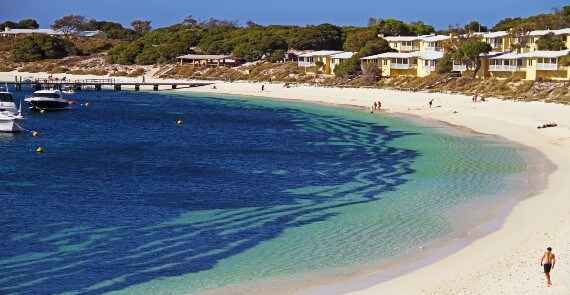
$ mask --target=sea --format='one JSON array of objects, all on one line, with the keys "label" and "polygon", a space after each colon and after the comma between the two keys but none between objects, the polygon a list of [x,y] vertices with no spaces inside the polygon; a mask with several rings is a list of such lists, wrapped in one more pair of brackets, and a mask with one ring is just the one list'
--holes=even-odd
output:
[{"label": "sea", "polygon": [[[504,206],[527,197],[531,168],[524,149],[506,140],[458,129],[448,125],[378,112],[370,114],[369,109],[247,97],[171,92],[81,91],[65,97],[76,102],[68,111],[26,114],[25,130],[19,134],[0,134],[0,294],[185,294],[288,293],[368,273],[382,271],[413,260],[447,243],[467,237],[474,231],[493,220]],[[13,92],[17,102],[33,91]]]}]

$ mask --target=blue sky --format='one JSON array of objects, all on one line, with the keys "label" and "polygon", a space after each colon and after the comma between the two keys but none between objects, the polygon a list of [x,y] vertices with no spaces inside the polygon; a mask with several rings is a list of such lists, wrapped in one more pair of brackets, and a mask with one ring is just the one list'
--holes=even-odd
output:
[{"label": "blue sky", "polygon": [[473,20],[480,20],[483,25],[492,26],[502,19],[509,17],[524,17],[544,13],[551,13],[552,8],[570,4],[567,0],[415,0],[354,0],[346,1],[324,0],[289,0],[285,1],[259,0],[164,0],[158,1],[106,0],[1,0],[0,9],[0,22],[10,20],[15,21],[28,18],[36,19],[42,28],[47,28],[57,19],[70,14],[86,15],[87,19],[107,20],[121,23],[130,28],[130,22],[136,19],[151,20],[153,27],[162,27],[181,22],[186,16],[191,15],[198,19],[205,20],[210,18],[239,20],[242,25],[249,19],[262,25],[273,24],[298,25],[317,24],[328,22],[339,25],[348,25],[365,26],[369,17],[384,18],[396,18],[407,22],[421,20],[428,24],[434,25],[437,29],[444,29],[450,24],[465,24]]}]

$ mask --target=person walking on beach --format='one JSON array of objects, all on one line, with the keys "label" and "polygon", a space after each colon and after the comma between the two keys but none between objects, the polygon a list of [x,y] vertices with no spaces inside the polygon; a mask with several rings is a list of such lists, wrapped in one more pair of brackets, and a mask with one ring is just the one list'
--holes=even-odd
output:
[{"label": "person walking on beach", "polygon": [[542,266],[544,267],[544,272],[547,280],[547,284],[549,288],[552,284],[550,277],[550,272],[552,268],[553,270],[556,261],[555,260],[555,256],[552,252],[552,248],[548,247],[546,253],[545,251],[540,261],[541,265]]},{"label": "person walking on beach", "polygon": [[262,93],[263,92],[265,88],[265,87],[264,83],[261,88]]},{"label": "person walking on beach", "polygon": [[145,76],[142,76],[142,83],[145,83]]},{"label": "person walking on beach", "polygon": [[473,103],[477,103],[477,94],[474,94],[472,98]]},{"label": "person walking on beach", "polygon": [[378,106],[377,109],[380,110],[381,108],[381,103],[379,100],[377,106]]},{"label": "person walking on beach", "polygon": [[433,103],[434,99],[432,99],[428,102],[429,104],[429,108],[432,108]]}]

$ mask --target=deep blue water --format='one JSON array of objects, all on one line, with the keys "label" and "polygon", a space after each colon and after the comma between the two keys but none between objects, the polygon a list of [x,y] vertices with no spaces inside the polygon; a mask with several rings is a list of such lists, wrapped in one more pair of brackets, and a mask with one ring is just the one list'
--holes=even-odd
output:
[{"label": "deep blue water", "polygon": [[[0,168],[0,293],[49,294],[68,292],[95,294],[119,290],[160,278],[210,271],[218,263],[279,236],[288,229],[299,228],[334,218],[335,214],[331,209],[381,200],[384,192],[392,191],[407,181],[406,176],[414,172],[410,165],[421,155],[418,151],[390,146],[394,140],[416,136],[413,132],[394,131],[379,123],[371,123],[329,114],[315,106],[322,114],[271,103],[266,106],[245,100],[201,96],[187,97],[155,93],[83,91],[68,97],[80,103],[67,112],[27,114],[26,129],[38,131],[40,135],[34,139],[29,132],[0,136],[1,163]],[[196,214],[194,221],[184,223],[170,222],[188,213]],[[313,191],[291,192],[302,187],[321,188]],[[353,183],[337,193],[331,188]],[[40,156],[34,152],[39,145],[45,150]],[[22,98],[27,92],[15,92],[16,98]],[[82,106],[89,100],[91,107]],[[180,117],[182,125],[175,124]]]}]

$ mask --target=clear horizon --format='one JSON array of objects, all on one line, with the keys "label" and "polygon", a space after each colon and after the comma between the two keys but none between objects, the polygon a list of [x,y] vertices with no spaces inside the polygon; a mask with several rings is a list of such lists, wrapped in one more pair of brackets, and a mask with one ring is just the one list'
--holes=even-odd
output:
[{"label": "clear horizon", "polygon": [[23,19],[36,19],[42,28],[48,28],[57,19],[70,14],[83,15],[88,19],[117,22],[128,28],[133,20],[151,20],[153,28],[165,27],[182,22],[184,18],[190,15],[199,20],[218,19],[238,20],[242,26],[248,19],[262,25],[303,25],[329,23],[341,26],[365,26],[369,17],[398,19],[406,22],[421,21],[438,29],[445,29],[449,25],[459,24],[464,25],[474,20],[490,28],[503,19],[552,13],[552,8],[560,8],[565,5],[570,5],[567,1],[555,0],[516,0],[482,0],[475,2],[459,2],[444,0],[434,0],[428,1],[414,0],[400,1],[396,4],[386,0],[361,0],[351,1],[350,4],[355,9],[346,9],[350,5],[321,0],[308,1],[292,0],[287,2],[269,3],[258,0],[241,1],[219,0],[203,2],[196,1],[172,0],[165,3],[154,1],[133,1],[99,0],[96,5],[88,1],[52,0],[22,0],[17,3],[9,2],[0,9],[0,23],[8,20],[16,22]]}]

